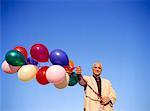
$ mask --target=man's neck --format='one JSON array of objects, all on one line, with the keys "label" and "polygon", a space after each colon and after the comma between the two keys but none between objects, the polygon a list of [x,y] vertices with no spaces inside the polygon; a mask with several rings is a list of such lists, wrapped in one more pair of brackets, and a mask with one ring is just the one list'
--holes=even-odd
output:
[{"label": "man's neck", "polygon": [[97,75],[93,74],[93,75],[95,78],[99,78],[100,76],[101,75]]}]

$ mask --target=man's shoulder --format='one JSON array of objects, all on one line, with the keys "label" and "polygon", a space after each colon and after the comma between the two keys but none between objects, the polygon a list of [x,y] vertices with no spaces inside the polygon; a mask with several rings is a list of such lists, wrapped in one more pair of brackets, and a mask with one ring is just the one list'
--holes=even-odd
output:
[{"label": "man's shoulder", "polygon": [[109,79],[108,81],[108,79],[104,78],[101,77],[101,80],[106,83],[110,84],[111,83]]},{"label": "man's shoulder", "polygon": [[86,80],[88,80],[92,78],[93,76],[88,75],[84,75],[83,78]]},{"label": "man's shoulder", "polygon": [[82,75],[85,77],[91,77],[91,75],[85,74],[87,75]]},{"label": "man's shoulder", "polygon": [[90,78],[94,76],[86,75],[85,75],[82,77],[86,78]]}]

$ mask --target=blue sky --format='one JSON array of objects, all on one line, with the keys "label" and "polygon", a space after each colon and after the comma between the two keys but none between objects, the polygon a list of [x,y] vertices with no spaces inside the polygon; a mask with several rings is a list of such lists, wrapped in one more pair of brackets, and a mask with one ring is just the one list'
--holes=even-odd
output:
[{"label": "blue sky", "polygon": [[[64,50],[67,54],[74,62],[76,66],[79,65],[82,67],[84,75],[92,75],[91,65],[96,61],[102,62],[103,68],[102,76],[109,79],[117,93],[117,100],[115,106],[115,111],[149,111],[150,107],[149,98],[150,100],[150,89],[149,85],[150,75],[149,71],[150,65],[150,37],[150,3],[142,1],[112,1],[88,1],[82,0],[81,2],[77,1],[65,1],[61,0],[57,1],[50,1],[46,0],[42,1],[38,0],[37,3],[35,0],[21,1],[10,0],[1,2],[1,49],[0,62],[2,63],[5,57],[5,54],[16,46],[24,46],[27,50],[29,55],[29,51],[32,45],[36,43],[41,43],[47,46],[50,52],[53,50],[58,48]],[[82,111],[83,107],[83,94],[84,96],[83,88],[78,85],[61,90],[57,89],[51,84],[45,86],[39,85],[35,79],[29,82],[25,83],[21,81],[17,78],[17,74],[11,75],[7,75],[0,70],[0,101],[1,111],[76,111]]]}]

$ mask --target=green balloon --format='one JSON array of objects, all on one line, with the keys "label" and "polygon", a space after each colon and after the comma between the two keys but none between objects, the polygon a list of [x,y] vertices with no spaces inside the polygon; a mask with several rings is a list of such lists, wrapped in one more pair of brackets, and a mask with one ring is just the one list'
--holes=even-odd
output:
[{"label": "green balloon", "polygon": [[74,71],[70,76],[70,80],[68,86],[73,86],[77,84],[78,83],[78,79],[76,73]]},{"label": "green balloon", "polygon": [[13,66],[22,66],[26,64],[25,58],[23,54],[18,51],[14,50],[11,50],[7,52],[5,56],[5,58],[8,64],[12,65]]}]

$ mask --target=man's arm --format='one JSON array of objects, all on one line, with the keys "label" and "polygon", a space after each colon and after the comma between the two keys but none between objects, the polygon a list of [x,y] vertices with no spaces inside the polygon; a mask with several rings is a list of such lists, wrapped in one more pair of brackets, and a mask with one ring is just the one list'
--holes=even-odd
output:
[{"label": "man's arm", "polygon": [[81,74],[82,72],[82,70],[80,66],[79,66],[77,67],[76,68],[76,72],[78,79],[80,85],[86,87],[87,86],[87,82],[86,82]]},{"label": "man's arm", "polygon": [[87,82],[86,82],[81,74],[78,74],[77,77],[78,77],[78,81],[80,85],[86,87],[87,86]]},{"label": "man's arm", "polygon": [[110,81],[107,80],[107,82],[109,86],[109,95],[104,97],[102,97],[101,102],[102,105],[105,105],[110,104],[112,107],[114,103],[115,103],[116,99],[116,94],[114,89],[113,89],[111,84]]},{"label": "man's arm", "polygon": [[112,104],[114,104],[116,100],[116,93],[114,89],[112,87],[111,83],[109,81],[110,85],[110,89],[109,87],[110,91],[109,97],[110,99]]}]

